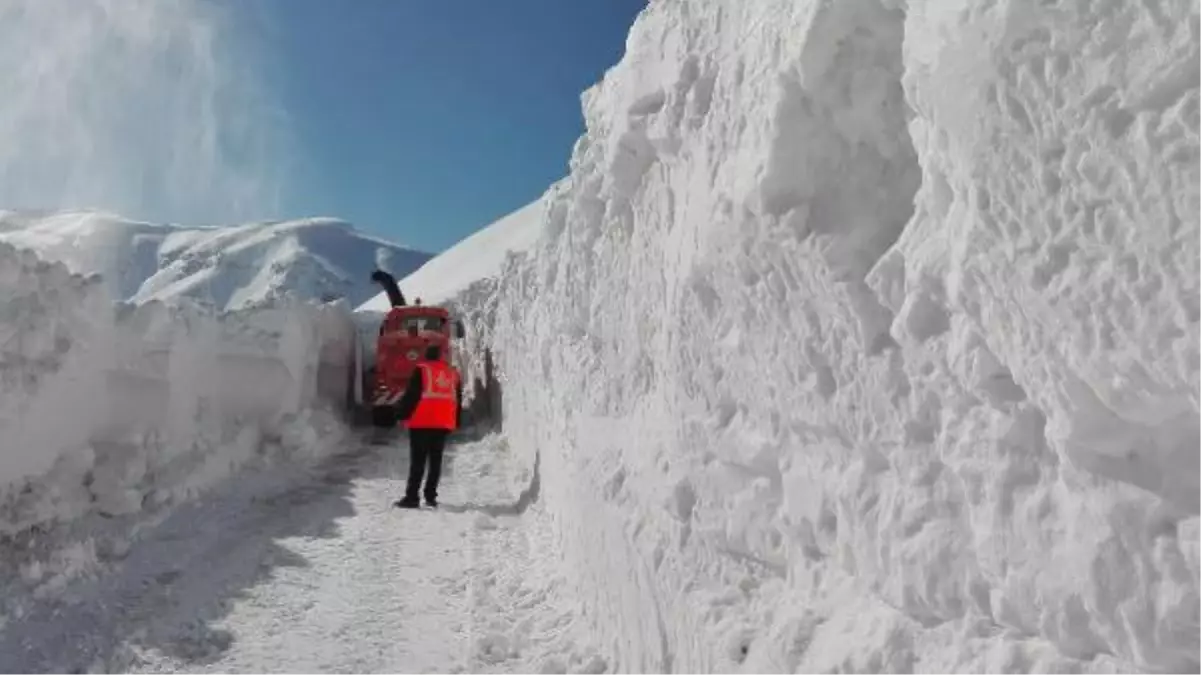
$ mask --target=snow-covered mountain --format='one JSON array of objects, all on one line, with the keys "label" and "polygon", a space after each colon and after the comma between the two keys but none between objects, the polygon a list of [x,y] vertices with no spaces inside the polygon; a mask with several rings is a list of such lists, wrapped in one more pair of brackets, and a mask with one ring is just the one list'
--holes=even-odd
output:
[{"label": "snow-covered mountain", "polygon": [[112,297],[137,303],[183,296],[207,301],[222,309],[237,309],[271,304],[285,291],[310,299],[346,298],[354,307],[379,290],[370,282],[369,275],[378,264],[401,277],[430,260],[431,255],[357,232],[350,224],[333,218],[316,218],[221,227],[193,228],[130,221],[113,215],[95,212],[65,212],[46,214],[0,212],[0,241],[35,250],[45,258],[66,264],[73,272],[86,275],[99,274]]}]

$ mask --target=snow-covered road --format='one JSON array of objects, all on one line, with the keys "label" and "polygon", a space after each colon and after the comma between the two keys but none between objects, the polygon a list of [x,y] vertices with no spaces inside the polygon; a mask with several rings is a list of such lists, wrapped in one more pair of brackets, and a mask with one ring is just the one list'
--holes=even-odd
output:
[{"label": "snow-covered road", "polygon": [[605,667],[600,658],[546,656],[568,645],[562,632],[572,613],[555,608],[544,575],[531,570],[530,533],[524,514],[538,496],[538,477],[519,495],[507,491],[508,452],[503,438],[492,436],[448,449],[440,510],[400,511],[390,505],[403,491],[408,459],[404,442],[362,447],[335,458],[304,480],[293,479],[264,496],[262,478],[249,480],[180,511],[134,547],[114,573],[79,583],[0,629],[0,671],[123,670],[141,672],[253,672],[496,671],[539,669],[597,670]]}]

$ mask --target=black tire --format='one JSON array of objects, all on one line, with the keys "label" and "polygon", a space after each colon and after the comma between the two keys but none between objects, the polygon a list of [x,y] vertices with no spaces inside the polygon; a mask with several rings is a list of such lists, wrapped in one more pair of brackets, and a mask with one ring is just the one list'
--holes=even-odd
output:
[{"label": "black tire", "polygon": [[385,428],[395,427],[398,422],[398,417],[396,408],[392,406],[385,405],[372,408],[372,423],[374,427]]},{"label": "black tire", "polygon": [[375,382],[376,368],[373,366],[363,370],[362,390],[362,394],[365,405],[371,405],[372,399],[375,394]]}]

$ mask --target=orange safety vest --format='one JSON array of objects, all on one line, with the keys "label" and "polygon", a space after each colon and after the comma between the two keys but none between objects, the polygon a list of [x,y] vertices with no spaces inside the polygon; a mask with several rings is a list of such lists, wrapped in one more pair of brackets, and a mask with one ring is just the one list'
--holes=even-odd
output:
[{"label": "orange safety vest", "polygon": [[410,429],[444,429],[452,432],[456,427],[457,417],[456,387],[458,378],[457,373],[445,363],[438,362],[418,363],[423,379],[422,396],[405,426]]}]

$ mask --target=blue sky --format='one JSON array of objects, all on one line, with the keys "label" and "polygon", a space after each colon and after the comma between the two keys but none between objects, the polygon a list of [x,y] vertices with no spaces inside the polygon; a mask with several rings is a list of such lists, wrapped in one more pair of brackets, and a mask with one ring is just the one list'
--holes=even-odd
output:
[{"label": "blue sky", "polygon": [[551,182],[565,175],[572,144],[584,130],[579,95],[622,57],[628,29],[647,0],[263,0],[254,9],[266,30],[267,48],[277,73],[273,88],[287,111],[304,164],[288,187],[284,216],[331,215],[348,219],[362,230],[432,252],[443,250],[470,233],[539,196]]}]

